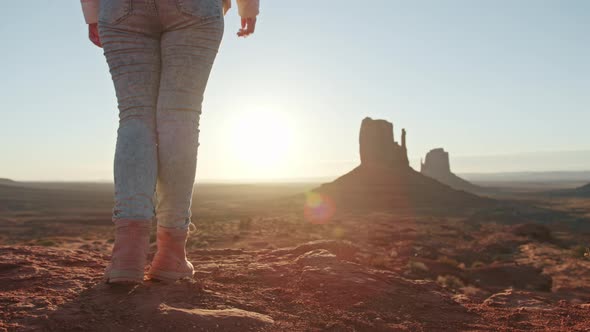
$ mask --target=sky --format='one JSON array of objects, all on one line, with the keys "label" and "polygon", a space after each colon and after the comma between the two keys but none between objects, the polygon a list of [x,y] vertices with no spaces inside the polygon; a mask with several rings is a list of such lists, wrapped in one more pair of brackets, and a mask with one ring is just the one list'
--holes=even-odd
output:
[{"label": "sky", "polygon": [[[408,147],[412,166],[419,169],[419,160],[432,148],[443,147],[450,152],[454,172],[478,172],[590,170],[590,0],[506,0],[488,1],[450,0],[296,1],[262,0],[256,34],[247,40],[235,37],[239,22],[235,8],[226,17],[226,32],[206,90],[202,116],[197,181],[290,179],[338,176],[358,165],[358,132],[362,118],[368,116],[392,121],[397,140],[403,127],[408,130]],[[0,39],[3,43],[0,58],[0,178],[50,181],[111,180],[118,119],[115,93],[103,52],[88,41],[79,1],[1,1]]]}]

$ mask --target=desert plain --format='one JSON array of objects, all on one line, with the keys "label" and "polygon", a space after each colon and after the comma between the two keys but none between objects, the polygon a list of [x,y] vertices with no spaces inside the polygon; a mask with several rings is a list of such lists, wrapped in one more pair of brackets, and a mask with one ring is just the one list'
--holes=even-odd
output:
[{"label": "desert plain", "polygon": [[148,281],[136,286],[112,286],[102,283],[102,273],[109,259],[114,234],[111,219],[113,185],[109,183],[38,183],[3,180],[0,189],[0,330],[15,331],[184,331],[588,331],[590,327],[590,261],[586,256],[590,231],[590,199],[572,183],[553,183],[538,191],[522,184],[489,189],[487,197],[495,203],[474,209],[444,209],[412,206],[411,201],[394,209],[350,209],[332,201],[329,215],[314,219],[309,210],[319,183],[196,184],[193,200],[193,221],[197,227],[188,240],[189,258],[196,268],[195,277],[170,284]]}]

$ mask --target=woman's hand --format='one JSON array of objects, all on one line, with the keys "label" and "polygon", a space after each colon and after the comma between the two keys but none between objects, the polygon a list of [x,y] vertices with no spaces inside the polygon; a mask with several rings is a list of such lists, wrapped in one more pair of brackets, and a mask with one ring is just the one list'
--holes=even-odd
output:
[{"label": "woman's hand", "polygon": [[102,47],[98,31],[98,23],[88,24],[89,32],[89,38],[92,43],[99,47]]},{"label": "woman's hand", "polygon": [[252,18],[241,18],[241,29],[238,31],[237,36],[240,37],[246,37],[254,33],[255,31],[256,21],[256,17]]}]

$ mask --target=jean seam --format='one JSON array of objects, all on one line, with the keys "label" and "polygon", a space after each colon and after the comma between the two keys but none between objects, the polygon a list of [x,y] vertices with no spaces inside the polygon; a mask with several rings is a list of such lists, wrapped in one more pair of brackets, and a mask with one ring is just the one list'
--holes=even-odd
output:
[{"label": "jean seam", "polygon": [[[201,16],[193,14],[188,10],[185,8],[184,4],[184,0],[175,0],[176,6],[180,13],[184,15],[189,17],[198,19],[199,21],[203,21],[214,18],[218,20],[221,16],[221,14],[215,15],[205,16]],[[218,11],[222,11],[221,6],[217,5],[219,6],[217,7]],[[221,1],[217,1],[218,4]]]},{"label": "jean seam", "polygon": [[133,5],[132,0],[126,0],[126,8],[125,12],[127,12],[119,18],[117,19],[113,22],[109,22],[102,20],[99,19],[99,23],[103,23],[109,25],[117,25],[121,23],[132,14],[133,10]]}]

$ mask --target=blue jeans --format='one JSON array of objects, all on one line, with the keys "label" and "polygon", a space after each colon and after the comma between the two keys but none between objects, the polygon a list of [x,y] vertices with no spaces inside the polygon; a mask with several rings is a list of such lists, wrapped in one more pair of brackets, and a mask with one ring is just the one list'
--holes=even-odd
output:
[{"label": "blue jeans", "polygon": [[[113,220],[140,220],[151,221],[156,218],[160,226],[175,228],[186,228],[190,223],[190,208],[195,177],[199,132],[198,128],[204,92],[223,34],[224,24],[220,0],[100,0],[99,33],[116,91],[119,111],[119,123],[114,163],[115,205],[113,211]],[[157,200],[156,208],[154,202],[154,193]]]}]

